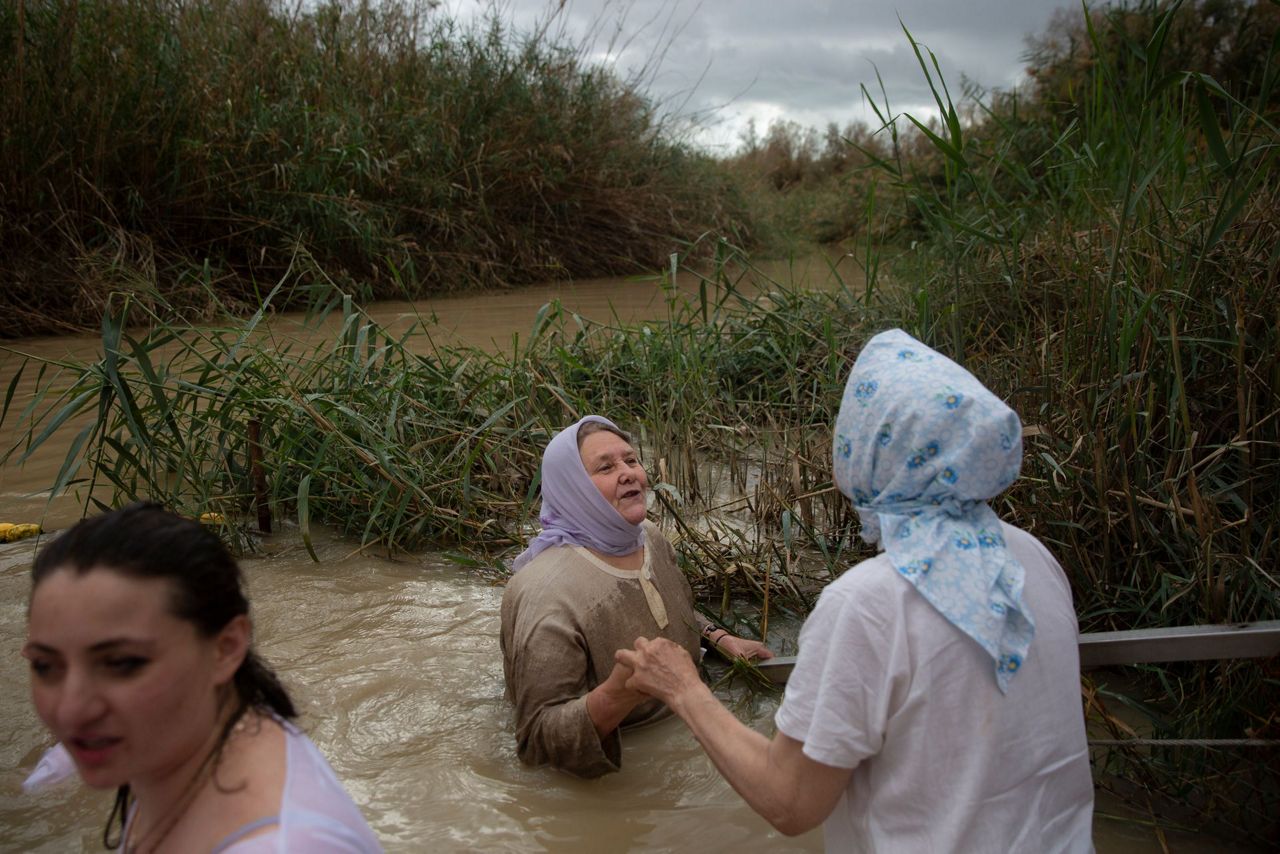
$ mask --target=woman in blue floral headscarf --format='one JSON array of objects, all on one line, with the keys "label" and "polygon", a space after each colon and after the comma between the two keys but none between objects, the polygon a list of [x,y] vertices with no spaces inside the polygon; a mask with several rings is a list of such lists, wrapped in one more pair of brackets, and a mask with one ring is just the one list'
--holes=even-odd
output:
[{"label": "woman in blue floral headscarf", "polygon": [[828,585],[801,632],[798,660],[775,720],[779,731],[771,741],[743,726],[689,675],[679,649],[644,639],[618,659],[636,671],[626,685],[662,699],[685,720],[726,777],[753,807],[784,832],[801,832],[824,822],[827,850],[1091,852],[1092,787],[1080,699],[1076,620],[1067,579],[1051,554],[1031,535],[1001,522],[987,503],[1017,479],[1021,455],[1021,427],[1016,414],[962,367],[898,329],[872,337],[858,357],[846,386],[833,435],[834,480],[859,511],[865,539],[883,550]]},{"label": "woman in blue floral headscarf", "polygon": [[1003,693],[1025,659],[1035,631],[1033,615],[1022,598],[1024,569],[1006,545],[999,520],[986,502],[1007,488],[1018,476],[1022,454],[1020,422],[1016,414],[959,365],[924,346],[899,329],[872,338],[856,362],[835,426],[833,473],[838,489],[853,501],[862,521],[864,540],[882,547],[896,570],[957,629],[975,640],[993,659],[996,684]]}]

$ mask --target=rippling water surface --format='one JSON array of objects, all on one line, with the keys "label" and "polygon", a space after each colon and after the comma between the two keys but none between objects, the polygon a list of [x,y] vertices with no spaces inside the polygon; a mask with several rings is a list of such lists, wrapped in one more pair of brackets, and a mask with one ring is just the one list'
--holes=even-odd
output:
[{"label": "rippling water surface", "polygon": [[[350,544],[330,542],[315,565],[286,532],[267,545],[277,553],[245,560],[260,650],[278,669],[304,709],[302,724],[323,751],[390,851],[555,851],[666,850],[802,852],[822,850],[818,832],[795,839],[782,838],[749,810],[719,776],[681,724],[672,720],[624,736],[624,772],[591,783],[520,764],[515,755],[497,640],[501,587],[491,586],[440,558],[394,562],[364,555],[342,556]],[[95,848],[110,796],[69,785],[36,797],[23,797],[17,786],[49,741],[27,701],[25,663],[17,654],[23,638],[30,544],[7,545],[0,557],[0,600],[3,604],[4,684],[17,687],[2,700],[9,727],[0,744],[0,763],[8,770],[0,787],[0,821],[9,851],[63,851]],[[775,703],[768,699],[752,702],[727,691],[722,695],[760,725],[767,723]]]},{"label": "rippling water surface", "polygon": [[[303,709],[302,726],[323,750],[389,851],[726,852],[821,852],[820,831],[792,839],[780,836],[750,811],[722,780],[680,722],[672,719],[624,737],[624,771],[590,783],[521,765],[516,758],[497,647],[500,589],[436,555],[392,562],[357,550],[350,542],[324,542],[316,565],[287,528],[264,542],[263,555],[246,560],[260,649],[281,673]],[[111,795],[70,784],[37,796],[23,796],[18,786],[49,742],[29,702],[23,645],[32,541],[0,546],[0,720],[0,850],[51,852],[97,850]],[[652,283],[604,280],[410,304],[376,305],[371,312],[389,326],[436,314],[435,334],[480,346],[502,346],[514,334],[525,335],[539,306],[552,297],[588,317],[639,319],[663,314],[662,292]],[[0,521],[41,521],[52,530],[80,517],[73,499],[48,504],[40,491],[53,482],[72,431],[66,431],[61,448],[51,445],[22,467],[0,467]],[[1145,818],[1101,800],[1095,827],[1100,852],[1157,852],[1163,848]],[[15,348],[49,357],[100,358],[100,342],[91,335],[16,342]],[[769,733],[776,700],[718,687],[740,718]],[[815,287],[829,283],[830,260],[848,281],[855,275],[846,259],[835,256],[771,271],[774,276],[818,276]],[[1190,833],[1169,831],[1165,837],[1174,852],[1219,852],[1239,849]],[[6,449],[16,435],[13,415],[31,398],[29,373],[0,436]],[[6,387],[20,359],[0,352],[0,380]]]}]

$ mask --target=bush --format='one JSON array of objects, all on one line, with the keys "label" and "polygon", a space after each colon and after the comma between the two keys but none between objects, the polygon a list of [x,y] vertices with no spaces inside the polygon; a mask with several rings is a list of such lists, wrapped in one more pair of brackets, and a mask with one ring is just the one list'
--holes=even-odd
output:
[{"label": "bush", "polygon": [[711,160],[672,140],[643,93],[541,33],[512,34],[496,17],[467,28],[413,3],[328,2],[299,12],[276,0],[48,0],[0,6],[0,84],[11,96],[0,103],[0,275],[6,279],[0,336],[96,324],[110,290],[162,291],[174,305],[209,310],[211,289],[232,307],[251,308],[260,302],[256,282],[279,281],[301,251],[364,299],[653,269],[683,240],[739,226],[744,218],[725,177]]}]

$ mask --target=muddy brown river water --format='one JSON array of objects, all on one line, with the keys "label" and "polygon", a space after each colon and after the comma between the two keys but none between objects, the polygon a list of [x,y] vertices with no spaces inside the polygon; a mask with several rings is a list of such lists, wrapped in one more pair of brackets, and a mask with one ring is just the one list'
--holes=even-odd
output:
[{"label": "muddy brown river water", "polygon": [[[779,835],[742,803],[675,719],[624,736],[624,771],[595,782],[578,781],[553,771],[523,767],[516,759],[497,640],[501,589],[435,553],[395,562],[360,552],[352,542],[320,536],[316,564],[287,527],[263,541],[261,554],[245,560],[260,650],[279,670],[303,709],[302,725],[327,756],[389,851],[610,852],[614,851],[731,852],[821,852],[820,830],[793,839]],[[22,795],[19,784],[49,742],[28,700],[25,661],[20,657],[33,541],[0,544],[0,719],[0,851],[97,851],[111,796],[70,783],[36,796]],[[466,297],[374,305],[372,316],[390,326],[435,313],[434,336],[480,346],[509,347],[512,334],[526,336],[538,309],[553,297],[587,318],[655,319],[666,313],[662,292],[652,282],[597,280]],[[25,466],[0,468],[0,521],[41,521],[55,530],[79,517],[71,500],[48,501],[40,491],[54,480],[66,444],[32,458]],[[1117,804],[1101,801],[1096,822],[1097,847],[1102,852],[1155,852],[1163,849],[1149,826]],[[10,342],[13,349],[52,358],[96,358],[101,344],[93,335]],[[722,686],[716,692],[753,726],[769,733],[777,699]],[[852,260],[833,256],[772,268],[771,275],[803,277],[817,288],[830,282],[829,259],[845,277],[857,277]],[[1172,851],[1209,852],[1241,850],[1194,833],[1166,832]],[[0,353],[0,384],[6,387],[18,363],[12,354]],[[7,449],[16,425],[6,424],[0,434]]]}]

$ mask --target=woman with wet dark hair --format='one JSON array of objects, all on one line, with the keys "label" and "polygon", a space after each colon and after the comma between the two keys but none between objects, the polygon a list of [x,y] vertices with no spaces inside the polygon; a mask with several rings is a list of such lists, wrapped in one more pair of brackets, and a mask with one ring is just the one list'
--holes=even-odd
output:
[{"label": "woman with wet dark hair", "polygon": [[83,781],[94,788],[117,788],[117,799],[103,836],[105,846],[132,852],[194,851],[243,853],[272,851],[363,852],[381,850],[376,838],[314,744],[290,722],[297,713],[285,687],[252,649],[252,628],[239,567],[215,534],[154,504],[137,504],[80,522],[41,550],[34,565],[25,656],[31,663],[33,700],[40,718],[70,755]]}]

